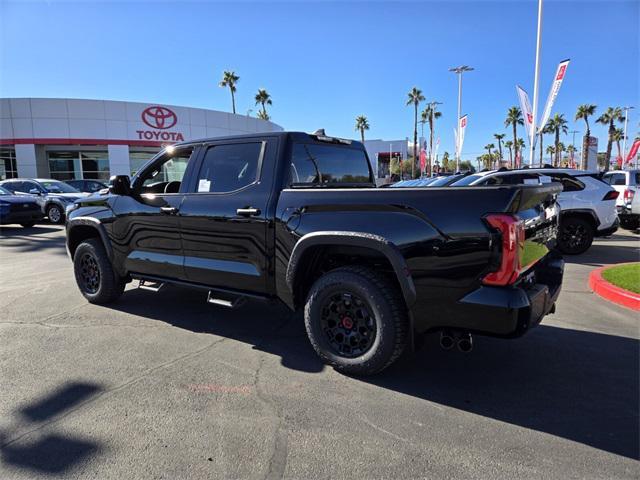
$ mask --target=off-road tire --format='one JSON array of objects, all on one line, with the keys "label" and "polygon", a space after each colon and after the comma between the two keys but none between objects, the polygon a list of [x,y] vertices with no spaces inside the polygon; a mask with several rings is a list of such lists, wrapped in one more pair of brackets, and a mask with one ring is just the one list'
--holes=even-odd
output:
[{"label": "off-road tire", "polygon": [[[82,294],[90,303],[99,304],[106,304],[114,301],[122,295],[126,284],[125,279],[121,278],[115,273],[101,241],[95,238],[91,238],[82,242],[77,248],[74,254],[74,272],[77,284]],[[83,277],[83,261],[88,261],[92,258],[99,273],[99,278],[96,290],[88,288],[86,281]]]},{"label": "off-road tire", "polygon": [[[47,217],[48,217],[50,222],[54,224],[63,224],[65,220],[65,213],[63,208],[56,204],[52,204],[47,207],[46,212]],[[58,214],[55,213],[57,210]]]},{"label": "off-road tire", "polygon": [[[569,217],[562,219],[557,240],[558,249],[564,254],[575,255],[584,253],[589,249],[593,241],[595,234],[593,225],[588,221],[578,217]],[[579,234],[579,240],[572,237]]]},{"label": "off-road tire", "polygon": [[[397,286],[382,275],[367,267],[355,266],[348,266],[333,270],[325,274],[314,283],[308,294],[304,310],[305,327],[311,344],[318,355],[325,363],[346,374],[359,375],[369,375],[377,373],[388,367],[402,355],[408,340],[409,321],[405,303]],[[330,298],[340,292],[344,292],[357,295],[371,312],[376,324],[375,338],[368,350],[356,357],[341,356],[331,345],[329,338],[322,328],[322,312]]]}]

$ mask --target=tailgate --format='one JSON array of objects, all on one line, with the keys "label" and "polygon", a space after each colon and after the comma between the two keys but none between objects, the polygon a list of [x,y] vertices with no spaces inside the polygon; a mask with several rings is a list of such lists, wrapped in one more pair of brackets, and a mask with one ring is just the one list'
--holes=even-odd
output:
[{"label": "tailgate", "polygon": [[527,185],[521,186],[514,196],[508,210],[511,213],[516,215],[524,223],[524,241],[520,249],[520,260],[521,272],[525,271],[548,253],[555,245],[558,229],[560,210],[556,200],[558,195],[562,190],[561,184],[557,183],[542,185]]}]

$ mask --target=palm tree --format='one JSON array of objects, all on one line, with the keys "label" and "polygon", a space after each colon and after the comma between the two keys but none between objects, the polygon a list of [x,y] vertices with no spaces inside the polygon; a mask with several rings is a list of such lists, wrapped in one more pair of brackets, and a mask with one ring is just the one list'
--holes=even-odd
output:
[{"label": "palm tree", "polygon": [[555,147],[551,145],[547,147],[546,152],[546,153],[550,155],[550,163],[554,162],[553,161],[553,155],[555,152]]},{"label": "palm tree", "polygon": [[607,109],[595,122],[610,126],[608,127],[608,139],[605,160],[605,172],[609,169],[611,154],[613,139],[615,128],[614,122],[624,120],[624,116],[620,107],[608,107]]},{"label": "palm tree", "polygon": [[418,153],[417,136],[418,109],[420,102],[425,100],[421,90],[414,86],[411,91],[408,92],[408,98],[405,105],[414,105],[414,144],[413,142],[414,150],[414,154],[412,166],[412,177],[415,177],[415,166]]},{"label": "palm tree", "polygon": [[617,128],[614,132],[612,136],[613,141],[617,142],[616,143],[617,150],[618,154],[618,158],[622,158],[622,155],[620,143],[624,138],[624,133],[623,129]]},{"label": "palm tree", "polygon": [[232,110],[234,114],[236,113],[235,102],[236,83],[237,83],[240,77],[236,75],[234,71],[223,71],[223,79],[219,82],[219,86],[223,88],[229,87],[231,93],[232,101]]},{"label": "palm tree", "polygon": [[566,135],[568,133],[567,120],[565,119],[563,114],[556,114],[549,120],[548,125],[550,130],[555,133],[555,140],[554,144],[555,146],[556,156],[554,166],[558,166],[559,164],[561,151],[560,153],[558,146],[560,142],[560,132]]},{"label": "palm tree", "polygon": [[430,102],[427,106],[423,112],[421,116],[426,117],[426,120],[429,124],[429,133],[430,137],[429,144],[428,170],[426,171],[431,172],[431,159],[433,155],[433,148],[434,128],[435,120],[441,117],[442,113],[437,111],[437,102]]},{"label": "palm tree", "polygon": [[574,157],[574,156],[576,149],[574,145],[569,145],[566,149],[570,156],[571,166],[573,169]]},{"label": "palm tree", "polygon": [[270,120],[270,116],[265,112],[267,111],[259,110],[257,113],[257,118],[262,120],[266,120],[266,121]]},{"label": "palm tree", "polygon": [[355,130],[356,130],[360,131],[362,144],[363,143],[364,145],[365,139],[364,132],[365,130],[369,130],[370,126],[367,117],[363,115],[361,115],[356,117]]},{"label": "palm tree", "polygon": [[498,141],[498,145],[499,155],[501,161],[503,160],[502,149],[502,141],[505,136],[505,134],[494,134],[494,138]]},{"label": "palm tree", "polygon": [[[525,147],[525,142],[523,138],[518,138],[516,144],[518,148],[518,149],[521,153],[524,149]],[[519,162],[518,160],[517,163],[516,167],[519,168],[522,160],[520,156]]]},{"label": "palm tree", "polygon": [[588,117],[595,114],[596,105],[590,104],[583,104],[578,107],[575,117],[575,120],[583,119],[586,124],[586,133],[583,139],[582,152],[582,157],[583,167],[585,166],[584,163],[587,155],[588,149],[588,140],[590,136],[590,127]]},{"label": "palm tree", "polygon": [[264,89],[259,89],[255,97],[255,105],[261,104],[262,108],[261,112],[264,116],[268,117],[266,109],[266,105],[272,105],[272,100],[270,94]]},{"label": "palm tree", "polygon": [[516,106],[512,106],[514,107],[509,108],[507,116],[505,120],[505,127],[511,125],[513,129],[513,145],[515,152],[515,158],[517,163],[519,147],[517,135],[517,125],[523,125],[524,123],[521,110]]},{"label": "palm tree", "polygon": [[558,142],[558,143],[555,147],[555,157],[558,163],[554,166],[560,167],[562,162],[562,153],[566,150],[565,146],[562,142]]},{"label": "palm tree", "polygon": [[513,157],[512,152],[513,142],[510,140],[509,140],[505,142],[505,147],[508,149],[509,153],[509,163],[510,167],[512,165]]}]

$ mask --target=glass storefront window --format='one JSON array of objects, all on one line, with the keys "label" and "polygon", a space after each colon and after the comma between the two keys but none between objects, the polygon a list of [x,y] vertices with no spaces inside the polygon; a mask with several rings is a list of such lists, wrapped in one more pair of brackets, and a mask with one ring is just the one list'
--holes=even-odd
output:
[{"label": "glass storefront window", "polygon": [[47,152],[48,156],[50,174],[51,178],[59,180],[84,179],[88,179],[109,180],[109,166],[108,153],[105,151],[59,151],[53,150]]},{"label": "glass storefront window", "polygon": [[136,174],[151,158],[157,154],[157,151],[130,151],[129,155],[131,172],[132,176]]},{"label": "glass storefront window", "polygon": [[17,173],[17,169],[15,149],[13,146],[7,146],[5,147],[0,147],[0,180],[3,180],[18,177]]}]

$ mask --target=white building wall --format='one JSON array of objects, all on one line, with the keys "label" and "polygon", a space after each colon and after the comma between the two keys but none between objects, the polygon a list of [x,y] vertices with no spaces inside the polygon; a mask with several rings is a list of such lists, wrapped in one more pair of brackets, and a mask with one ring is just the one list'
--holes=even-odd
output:
[{"label": "white building wall", "polygon": [[110,175],[131,175],[131,170],[129,156],[129,147],[126,145],[108,145],[108,151]]},{"label": "white building wall", "polygon": [[19,144],[15,146],[17,172],[19,177],[33,178],[38,177],[35,144]]}]

